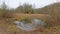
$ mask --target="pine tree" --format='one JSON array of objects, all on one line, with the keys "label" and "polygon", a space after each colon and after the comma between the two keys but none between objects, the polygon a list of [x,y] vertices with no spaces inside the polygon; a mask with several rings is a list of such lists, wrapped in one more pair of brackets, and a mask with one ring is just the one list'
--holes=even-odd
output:
[{"label": "pine tree", "polygon": [[7,6],[4,1],[1,6],[0,16],[1,15],[3,18],[7,13]]}]

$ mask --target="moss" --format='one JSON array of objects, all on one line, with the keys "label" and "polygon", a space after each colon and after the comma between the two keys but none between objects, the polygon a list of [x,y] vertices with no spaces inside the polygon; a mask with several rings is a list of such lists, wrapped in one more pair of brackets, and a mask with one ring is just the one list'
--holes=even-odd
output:
[{"label": "moss", "polygon": [[15,30],[16,28],[16,26],[14,24],[13,26],[9,26],[7,30],[9,32],[11,32]]}]

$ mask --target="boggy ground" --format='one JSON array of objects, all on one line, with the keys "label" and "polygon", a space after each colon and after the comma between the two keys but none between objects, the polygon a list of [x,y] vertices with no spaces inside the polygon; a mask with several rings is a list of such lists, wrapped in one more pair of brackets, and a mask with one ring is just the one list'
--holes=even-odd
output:
[{"label": "boggy ground", "polygon": [[[37,30],[31,31],[24,31],[19,28],[15,27],[17,26],[15,25],[6,19],[1,19],[0,22],[0,34],[60,34],[60,26],[58,22],[53,20],[50,20],[54,22],[52,23],[53,22],[49,22],[50,25],[48,27],[48,24],[47,27],[40,27],[35,29]],[[45,16],[41,17],[43,19],[46,17],[43,17]],[[49,27],[51,24],[53,26]],[[12,19],[8,19],[11,20],[12,22]],[[17,18],[17,17],[16,16],[16,18]],[[45,18],[45,20],[46,20],[46,19]],[[54,23],[55,23],[55,24],[54,25]]]},{"label": "boggy ground", "polygon": [[51,27],[46,27],[48,28],[45,27],[41,27],[40,29],[40,27],[33,31],[24,31],[16,27],[14,24],[8,23],[4,20],[0,20],[0,34],[60,34],[60,25]]}]

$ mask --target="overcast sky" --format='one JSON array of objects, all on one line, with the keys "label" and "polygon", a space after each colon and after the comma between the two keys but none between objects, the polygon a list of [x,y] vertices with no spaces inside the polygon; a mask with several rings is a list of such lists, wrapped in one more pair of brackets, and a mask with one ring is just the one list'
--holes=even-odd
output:
[{"label": "overcast sky", "polygon": [[[40,6],[40,8],[45,6],[56,2],[60,0],[5,0],[5,3],[10,7],[13,8],[19,7],[17,6],[24,4],[22,3],[27,3],[32,4],[36,6],[36,8],[39,8]],[[0,3],[1,5],[4,0],[0,0]]]}]

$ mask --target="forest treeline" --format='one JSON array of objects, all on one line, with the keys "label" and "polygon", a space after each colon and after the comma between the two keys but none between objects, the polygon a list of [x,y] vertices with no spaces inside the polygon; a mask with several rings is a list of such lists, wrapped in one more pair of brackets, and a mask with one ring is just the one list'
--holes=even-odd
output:
[{"label": "forest treeline", "polygon": [[46,6],[42,8],[36,8],[38,9],[34,8],[33,7],[31,4],[24,3],[26,4],[21,5],[18,7],[14,9],[11,9],[3,2],[1,6],[0,7],[0,16],[4,17],[4,16],[8,15],[9,17],[9,14],[15,13],[19,13],[30,14],[47,14],[52,16],[52,17],[60,19],[60,3],[56,3]]}]

